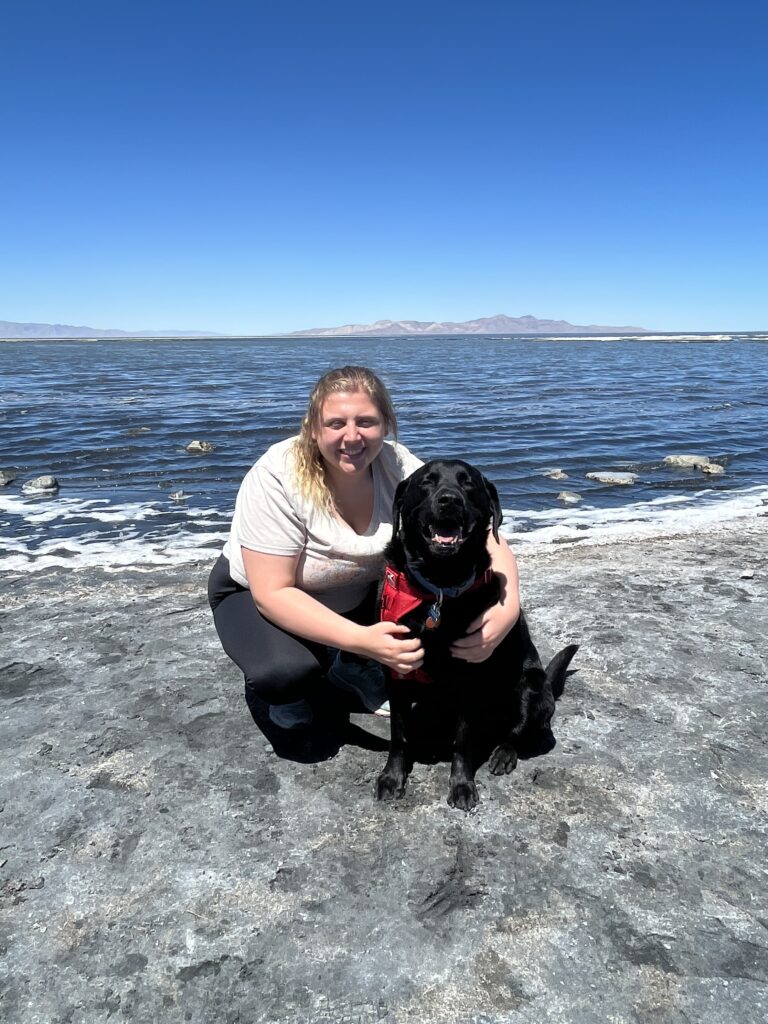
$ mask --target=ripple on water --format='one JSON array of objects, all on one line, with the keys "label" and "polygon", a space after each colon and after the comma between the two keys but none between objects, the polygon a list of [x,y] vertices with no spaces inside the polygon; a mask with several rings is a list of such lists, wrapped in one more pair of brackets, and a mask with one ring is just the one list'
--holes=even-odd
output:
[{"label": "ripple on water", "polygon": [[[396,399],[402,440],[421,456],[456,455],[474,460],[495,480],[510,518],[523,525],[527,537],[568,529],[581,536],[599,528],[619,529],[615,513],[623,515],[623,527],[661,525],[659,500],[683,499],[686,515],[741,514],[751,489],[768,480],[768,344],[727,342],[668,344],[663,342],[452,339],[397,339],[142,343],[12,343],[0,346],[0,370],[5,376],[0,435],[4,466],[19,471],[17,481],[0,491],[3,541],[43,553],[49,539],[98,547],[100,559],[119,540],[125,555],[126,539],[116,531],[131,529],[134,556],[145,541],[168,558],[195,550],[201,534],[195,518],[202,511],[207,539],[224,537],[239,481],[261,450],[297,429],[309,385],[324,368],[346,362],[368,363],[385,377]],[[563,484],[540,475],[549,465],[562,468],[594,518],[592,525],[559,518],[569,512],[556,499]],[[703,451],[727,468],[718,480],[661,465],[665,454]],[[19,497],[23,480],[46,473],[56,474],[62,487],[54,503]],[[636,472],[639,478],[630,489],[593,485],[583,474],[596,470]],[[183,450],[195,437],[213,441],[217,451],[194,457]],[[188,495],[182,507],[169,496],[180,490]]]}]

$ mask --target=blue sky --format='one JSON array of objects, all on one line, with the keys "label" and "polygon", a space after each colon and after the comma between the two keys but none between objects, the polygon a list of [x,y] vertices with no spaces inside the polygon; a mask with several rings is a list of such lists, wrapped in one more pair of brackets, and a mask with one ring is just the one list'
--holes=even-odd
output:
[{"label": "blue sky", "polygon": [[559,2],[320,2],[9,0],[0,7],[0,319],[68,323],[129,329],[174,328],[260,334],[378,319],[460,320],[497,313],[672,330],[768,329],[768,77],[765,70],[768,6],[757,2]]}]

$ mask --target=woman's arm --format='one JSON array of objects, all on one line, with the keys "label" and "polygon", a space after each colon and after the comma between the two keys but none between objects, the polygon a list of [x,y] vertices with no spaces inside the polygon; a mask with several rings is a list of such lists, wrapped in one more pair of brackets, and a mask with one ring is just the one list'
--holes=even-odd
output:
[{"label": "woman's arm", "polygon": [[266,554],[242,547],[241,551],[251,594],[260,612],[268,619],[283,629],[312,641],[337,647],[362,656],[372,658],[402,674],[406,674],[419,667],[423,659],[420,641],[416,639],[401,639],[401,634],[408,633],[407,627],[387,622],[380,622],[368,627],[356,624],[328,608],[294,584],[300,555],[284,556]]},{"label": "woman's arm", "polygon": [[503,537],[498,542],[489,531],[488,540],[488,550],[491,557],[491,567],[499,578],[500,592],[498,603],[485,610],[468,628],[466,635],[451,646],[451,652],[455,657],[472,662],[481,662],[487,659],[515,625],[520,613],[519,581],[516,558]]}]

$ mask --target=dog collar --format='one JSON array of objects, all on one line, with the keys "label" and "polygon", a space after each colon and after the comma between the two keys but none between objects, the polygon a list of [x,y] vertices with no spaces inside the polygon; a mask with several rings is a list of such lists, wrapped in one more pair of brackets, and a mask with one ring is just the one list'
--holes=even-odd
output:
[{"label": "dog collar", "polygon": [[[408,564],[407,571],[419,585],[421,587],[430,594],[437,597],[440,604],[444,598],[455,598],[471,589],[476,582],[476,577],[474,573],[467,579],[457,586],[442,588],[436,586],[419,573],[420,572]],[[486,573],[481,582],[483,582],[488,578]]]},{"label": "dog collar", "polygon": [[[385,567],[384,586],[382,597],[382,611],[397,611],[399,617],[414,609],[420,603],[436,597],[439,605],[445,599],[455,598],[475,588],[490,582],[493,577],[493,570],[489,567],[479,579],[474,574],[456,587],[438,588],[410,566],[406,571],[399,571],[388,563]],[[415,586],[410,577],[415,581]]]}]

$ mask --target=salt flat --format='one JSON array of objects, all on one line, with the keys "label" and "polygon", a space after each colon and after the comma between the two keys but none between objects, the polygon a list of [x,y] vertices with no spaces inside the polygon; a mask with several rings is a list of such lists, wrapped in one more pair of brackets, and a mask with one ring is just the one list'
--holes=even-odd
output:
[{"label": "salt flat", "polygon": [[371,796],[386,729],[370,716],[354,716],[353,740],[328,760],[304,764],[276,756],[244,707],[238,673],[219,648],[204,596],[206,565],[150,574],[57,571],[2,579],[0,870],[0,999],[4,1021],[86,1024],[103,1020],[223,1022],[565,1022],[754,1024],[768,1015],[767,747],[768,558],[764,518],[693,536],[595,547],[558,547],[521,558],[524,601],[543,657],[570,641],[582,644],[555,719],[556,748],[500,780],[478,771],[482,803],[468,816],[446,805],[447,764],[416,764],[404,801],[378,806]]}]

